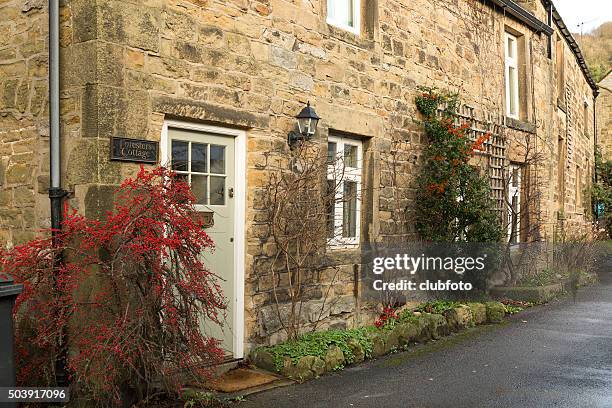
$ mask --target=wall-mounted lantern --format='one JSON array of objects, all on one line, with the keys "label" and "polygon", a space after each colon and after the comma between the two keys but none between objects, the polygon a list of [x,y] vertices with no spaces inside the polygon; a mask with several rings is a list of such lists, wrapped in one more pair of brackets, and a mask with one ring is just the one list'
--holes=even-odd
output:
[{"label": "wall-mounted lantern", "polygon": [[300,112],[296,117],[298,124],[298,132],[292,131],[289,133],[288,140],[289,145],[293,145],[296,141],[310,140],[315,134],[320,118],[308,102],[306,106]]}]

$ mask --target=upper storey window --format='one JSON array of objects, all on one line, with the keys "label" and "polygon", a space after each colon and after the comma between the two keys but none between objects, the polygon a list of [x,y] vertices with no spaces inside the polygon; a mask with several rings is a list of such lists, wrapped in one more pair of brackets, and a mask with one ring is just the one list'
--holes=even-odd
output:
[{"label": "upper storey window", "polygon": [[358,35],[360,32],[360,0],[327,0],[327,23],[340,28],[354,33]]},{"label": "upper storey window", "polygon": [[565,97],[565,51],[564,42],[561,37],[557,36],[556,47],[556,69],[557,81],[558,97],[558,101],[560,102],[564,101]]},{"label": "upper storey window", "polygon": [[519,73],[517,37],[507,32],[505,34],[505,85],[506,107],[506,116],[517,119],[519,118]]}]

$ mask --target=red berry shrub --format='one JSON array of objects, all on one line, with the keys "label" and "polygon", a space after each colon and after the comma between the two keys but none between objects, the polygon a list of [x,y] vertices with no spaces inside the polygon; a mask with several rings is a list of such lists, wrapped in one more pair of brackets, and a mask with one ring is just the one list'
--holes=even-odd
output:
[{"label": "red berry shrub", "polygon": [[[225,305],[216,277],[201,261],[202,251],[212,250],[213,244],[195,215],[194,197],[188,185],[163,167],[148,171],[141,168],[136,178],[126,180],[117,190],[113,209],[100,219],[89,219],[66,207],[63,229],[58,235],[55,249],[50,238],[41,238],[1,253],[0,271],[14,276],[15,280],[25,284],[24,292],[18,297],[15,309],[18,361],[20,385],[52,385],[55,359],[59,353],[64,332],[67,339],[67,366],[74,392],[100,401],[117,402],[129,394],[142,400],[158,390],[175,391],[189,378],[200,378],[210,373],[207,367],[223,358],[218,341],[203,334],[199,324],[202,319],[219,323],[223,321]],[[59,264],[53,261],[62,251],[65,261]]]},{"label": "red berry shrub", "polygon": [[392,329],[395,325],[399,317],[396,310],[390,305],[383,309],[383,311],[379,317],[375,321],[375,325],[377,328]]}]

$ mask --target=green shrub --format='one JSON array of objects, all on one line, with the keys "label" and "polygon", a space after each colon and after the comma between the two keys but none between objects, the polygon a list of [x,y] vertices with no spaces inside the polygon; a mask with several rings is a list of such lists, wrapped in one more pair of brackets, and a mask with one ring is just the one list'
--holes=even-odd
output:
[{"label": "green shrub", "polygon": [[505,305],[507,315],[508,314],[513,315],[520,312],[524,310],[524,308],[519,306],[509,305]]},{"label": "green shrub", "polygon": [[416,227],[421,237],[426,241],[439,242],[498,242],[503,235],[494,201],[492,200],[488,177],[482,175],[480,170],[469,163],[476,152],[485,149],[484,145],[491,135],[482,135],[476,140],[471,140],[469,125],[456,126],[455,122],[457,109],[460,105],[459,96],[455,94],[438,93],[434,88],[419,88],[422,92],[415,100],[417,108],[423,115],[423,124],[427,137],[427,142],[423,154],[423,166],[417,178]]},{"label": "green shrub", "polygon": [[[591,199],[591,205],[594,219],[599,219],[600,223],[605,229],[608,237],[612,237],[612,160],[604,161],[599,148],[596,148],[595,155],[595,169],[597,177],[597,182],[592,185],[590,193]],[[603,209],[603,213],[599,212]]]},{"label": "green shrub", "polygon": [[432,302],[427,302],[420,305],[416,310],[420,312],[430,313],[437,314],[442,314],[448,310],[453,309],[461,305],[461,302],[442,300],[437,300]]},{"label": "green shrub", "polygon": [[399,317],[399,322],[404,323],[408,322],[415,323],[419,318],[419,316],[414,315],[412,310],[407,309],[400,312]]}]

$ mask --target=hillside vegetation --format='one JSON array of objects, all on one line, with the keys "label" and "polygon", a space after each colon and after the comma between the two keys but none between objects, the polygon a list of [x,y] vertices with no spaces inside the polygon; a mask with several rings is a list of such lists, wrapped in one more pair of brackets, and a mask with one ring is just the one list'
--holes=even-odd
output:
[{"label": "hillside vegetation", "polygon": [[591,72],[596,82],[601,81],[606,74],[612,69],[612,22],[606,22],[591,32],[583,35],[573,33],[574,36],[580,44]]}]

